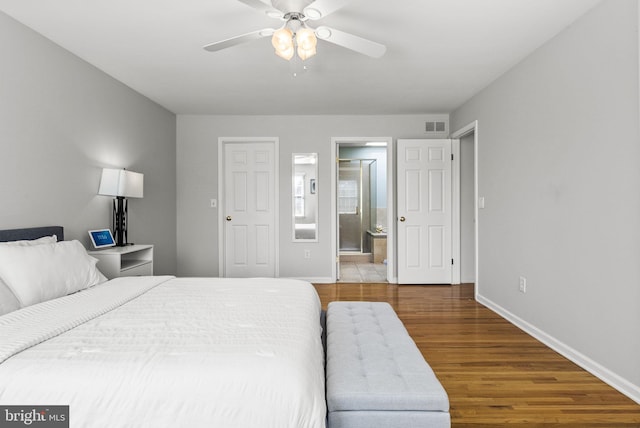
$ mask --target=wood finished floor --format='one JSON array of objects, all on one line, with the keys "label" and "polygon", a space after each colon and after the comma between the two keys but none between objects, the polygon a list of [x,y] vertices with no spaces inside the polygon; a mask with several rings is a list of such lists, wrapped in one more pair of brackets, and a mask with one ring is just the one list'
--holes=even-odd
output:
[{"label": "wood finished floor", "polygon": [[556,426],[581,428],[598,427],[640,427],[640,406],[598,379],[517,328],[474,300],[473,285],[449,286],[401,286],[385,284],[339,284],[315,284],[325,309],[329,301],[386,301],[392,305],[443,385],[449,395],[452,427],[539,427]]}]

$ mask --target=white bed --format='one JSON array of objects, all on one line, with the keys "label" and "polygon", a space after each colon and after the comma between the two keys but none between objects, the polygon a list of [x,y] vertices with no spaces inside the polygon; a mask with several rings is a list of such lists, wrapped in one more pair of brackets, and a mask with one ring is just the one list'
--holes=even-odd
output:
[{"label": "white bed", "polygon": [[280,279],[234,279],[155,277],[132,277],[115,279],[73,294],[25,307],[0,317],[0,405],[69,405],[71,427],[237,427],[312,428],[325,426],[326,413],[320,319],[321,305],[314,287],[303,281]]}]

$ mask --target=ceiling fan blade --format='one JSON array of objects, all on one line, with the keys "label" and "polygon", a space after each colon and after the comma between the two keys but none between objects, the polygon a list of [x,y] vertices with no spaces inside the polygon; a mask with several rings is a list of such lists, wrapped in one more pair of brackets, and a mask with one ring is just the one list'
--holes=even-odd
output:
[{"label": "ceiling fan blade", "polygon": [[228,48],[233,46],[271,36],[275,30],[268,28],[241,35],[224,40],[216,42],[203,46],[204,49],[208,51],[213,52]]},{"label": "ceiling fan blade", "polygon": [[386,46],[381,44],[355,35],[331,28],[323,26],[314,29],[317,38],[321,39],[352,50],[374,58],[380,58],[386,53]]},{"label": "ceiling fan blade", "polygon": [[347,5],[351,0],[317,0],[304,8],[303,12],[306,17],[312,20],[320,19],[326,16]]},{"label": "ceiling fan blade", "polygon": [[240,2],[262,12],[266,14],[271,17],[283,19],[284,13],[275,8],[271,6],[266,4],[259,0],[237,0]]}]

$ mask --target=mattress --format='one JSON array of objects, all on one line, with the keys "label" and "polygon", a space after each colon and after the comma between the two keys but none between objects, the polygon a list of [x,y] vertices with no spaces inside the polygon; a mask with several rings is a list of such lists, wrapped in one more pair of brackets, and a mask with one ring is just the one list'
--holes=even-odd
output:
[{"label": "mattress", "polygon": [[71,427],[237,427],[312,428],[325,426],[324,369],[319,318],[321,309],[317,293],[308,282],[283,279],[232,279],[153,277],[131,277],[115,279],[82,292],[29,307],[0,317],[0,402],[4,405],[69,405]]}]

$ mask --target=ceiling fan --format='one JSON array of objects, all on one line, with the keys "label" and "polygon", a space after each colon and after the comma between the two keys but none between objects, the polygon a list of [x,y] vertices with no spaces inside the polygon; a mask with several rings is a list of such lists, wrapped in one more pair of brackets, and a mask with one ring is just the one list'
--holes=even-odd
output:
[{"label": "ceiling fan", "polygon": [[307,26],[307,21],[314,21],[325,17],[346,5],[350,0],[271,0],[271,6],[259,0],[237,0],[271,17],[284,21],[284,25],[278,29],[268,28],[251,32],[224,40],[205,45],[204,49],[212,52],[217,51],[266,37],[272,37],[272,43],[278,56],[290,61],[295,51],[303,61],[316,54],[317,39],[323,40],[371,57],[376,58],[383,56],[386,50],[385,45],[345,32],[324,26],[313,28]]}]

